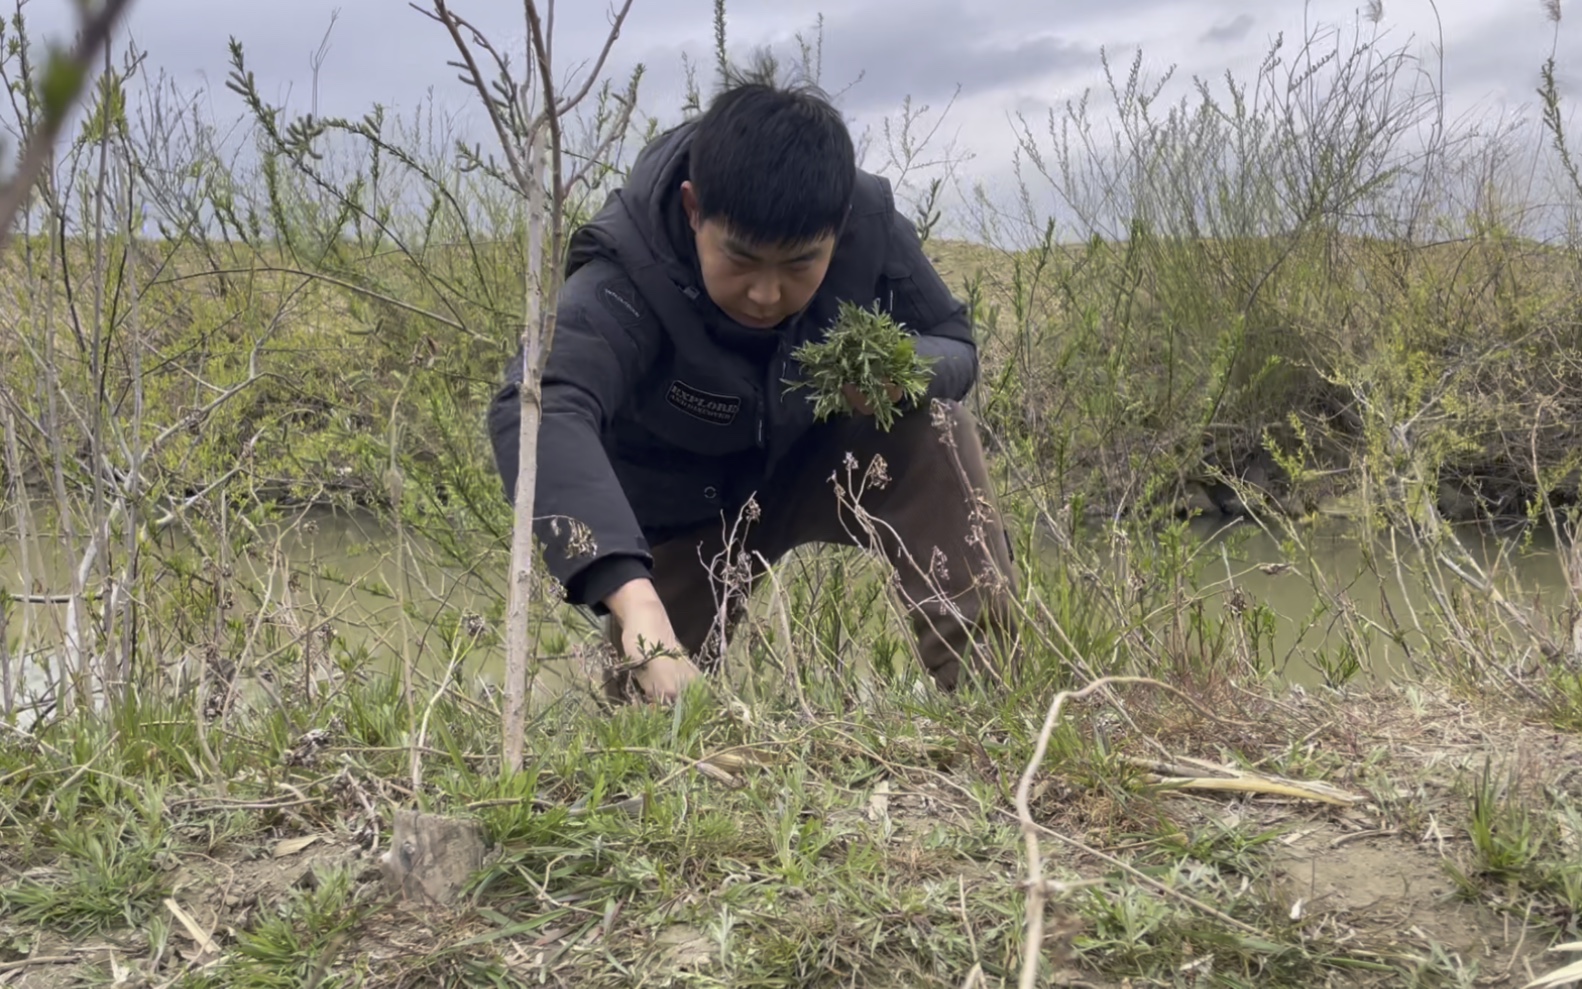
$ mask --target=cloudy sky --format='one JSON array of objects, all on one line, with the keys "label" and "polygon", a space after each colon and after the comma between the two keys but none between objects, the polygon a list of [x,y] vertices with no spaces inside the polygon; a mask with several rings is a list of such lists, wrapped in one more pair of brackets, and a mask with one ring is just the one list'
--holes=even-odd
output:
[{"label": "cloudy sky", "polygon": [[[1564,0],[1568,20],[1557,37],[1542,0],[1436,0],[1404,0],[1384,0],[1380,26],[1366,22],[1367,0],[1111,0],[1081,4],[1015,0],[730,0],[727,31],[734,51],[767,44],[784,55],[823,18],[822,80],[862,132],[895,115],[904,97],[939,110],[960,91],[938,134],[974,154],[966,173],[993,182],[1004,179],[1014,144],[1013,112],[1038,121],[1087,89],[1103,95],[1102,49],[1123,77],[1139,45],[1151,76],[1174,64],[1181,85],[1196,75],[1220,81],[1228,70],[1243,78],[1255,71],[1275,36],[1284,33],[1288,54],[1314,26],[1384,33],[1384,48],[1405,47],[1435,63],[1453,114],[1535,114],[1534,91],[1542,61],[1557,48],[1566,96],[1582,98],[1582,6]],[[340,12],[317,81],[321,112],[357,116],[377,101],[408,112],[431,96],[466,128],[477,116],[448,61],[456,55],[445,32],[405,0],[273,0],[249,3],[209,0],[135,0],[129,28],[150,62],[189,93],[203,93],[203,109],[223,124],[239,116],[238,104],[225,87],[228,36],[240,39],[266,97],[304,111],[313,97],[311,57],[336,11]],[[667,121],[674,119],[683,95],[683,53],[707,70],[711,64],[713,0],[636,0],[611,62],[619,70],[645,65],[643,108]],[[559,0],[556,16],[556,56],[564,75],[595,52],[608,23],[611,0]],[[519,6],[509,0],[452,0],[452,6],[503,44],[520,48],[524,28]],[[69,0],[28,0],[36,34],[64,29]],[[1434,50],[1443,44],[1442,69]]]}]

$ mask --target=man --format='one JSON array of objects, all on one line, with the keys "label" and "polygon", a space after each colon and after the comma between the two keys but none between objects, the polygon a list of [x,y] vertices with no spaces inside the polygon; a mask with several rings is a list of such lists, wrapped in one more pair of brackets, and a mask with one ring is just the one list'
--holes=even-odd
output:
[{"label": "man", "polygon": [[[991,498],[984,458],[971,418],[960,403],[977,378],[978,361],[968,314],[928,263],[913,225],[896,209],[888,182],[856,169],[853,141],[837,110],[814,91],[747,82],[722,92],[703,115],[658,137],[639,154],[627,182],[570,240],[567,271],[544,375],[535,525],[548,568],[571,600],[607,617],[610,642],[637,666],[633,677],[649,699],[667,700],[719,658],[717,645],[737,620],[761,566],[806,543],[878,543],[895,566],[925,666],[943,689],[956,687],[964,661],[979,669],[986,627],[1003,628],[1014,580],[1009,547]],[[802,342],[823,338],[842,300],[881,306],[915,335],[918,352],[935,358],[929,394],[881,433],[861,395],[847,389],[858,414],[815,424],[810,394],[784,385],[799,374],[792,352]],[[520,359],[513,363],[488,415],[497,466],[512,499],[518,467]],[[752,574],[721,607],[721,578],[745,561]],[[849,509],[859,487],[868,527]],[[861,485],[878,457],[886,477]],[[844,506],[831,481],[847,490]]]}]

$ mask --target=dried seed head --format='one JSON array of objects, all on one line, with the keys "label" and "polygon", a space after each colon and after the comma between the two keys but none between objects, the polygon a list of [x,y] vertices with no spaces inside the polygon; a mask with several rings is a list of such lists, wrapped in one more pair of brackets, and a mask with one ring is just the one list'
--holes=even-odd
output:
[{"label": "dried seed head", "polygon": [[1239,617],[1245,613],[1248,607],[1248,600],[1240,587],[1233,590],[1227,602],[1227,610],[1234,616]]},{"label": "dried seed head", "polygon": [[573,519],[568,521],[570,530],[567,548],[568,556],[573,558],[594,555],[598,549],[590,527],[580,521]]},{"label": "dried seed head", "polygon": [[869,466],[864,478],[864,486],[871,486],[882,489],[891,481],[887,472],[887,463],[881,455],[875,455]]},{"label": "dried seed head", "polygon": [[948,561],[944,552],[937,545],[933,547],[929,568],[930,575],[942,584],[948,583],[949,577]]},{"label": "dried seed head", "polygon": [[930,403],[930,414],[931,424],[937,429],[947,432],[950,424],[946,404],[936,399]]}]

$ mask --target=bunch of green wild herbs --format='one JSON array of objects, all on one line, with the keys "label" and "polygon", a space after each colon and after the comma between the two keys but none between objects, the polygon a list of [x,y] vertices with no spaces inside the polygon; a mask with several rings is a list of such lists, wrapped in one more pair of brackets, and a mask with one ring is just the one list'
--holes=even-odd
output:
[{"label": "bunch of green wild herbs", "polygon": [[[917,354],[914,337],[875,304],[871,310],[845,300],[840,305],[836,320],[823,341],[804,343],[792,353],[805,372],[805,379],[788,381],[789,390],[809,389],[813,392],[815,419],[822,421],[836,414],[854,411],[843,386],[852,386],[872,409],[878,428],[889,431],[903,403],[920,401],[926,393],[935,359]],[[892,384],[900,391],[900,402],[892,399],[889,388]]]}]

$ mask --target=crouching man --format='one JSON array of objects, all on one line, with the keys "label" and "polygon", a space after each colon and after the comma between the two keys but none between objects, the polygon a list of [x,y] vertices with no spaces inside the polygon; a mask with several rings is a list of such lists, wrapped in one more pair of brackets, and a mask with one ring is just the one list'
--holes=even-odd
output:
[{"label": "crouching man", "polygon": [[[572,238],[544,378],[534,532],[544,546],[547,567],[571,600],[607,617],[611,643],[630,660],[664,649],[632,675],[649,699],[665,701],[720,659],[717,645],[738,619],[761,568],[801,545],[821,542],[879,547],[893,565],[925,667],[942,689],[955,689],[964,672],[991,673],[988,643],[1008,632],[1015,573],[974,424],[961,402],[977,378],[978,362],[969,316],[925,257],[913,225],[896,207],[887,181],[857,169],[853,141],[837,110],[814,91],[747,83],[722,92],[703,115],[658,137],[639,154],[627,182]],[[856,414],[815,423],[810,393],[785,387],[799,373],[792,351],[829,330],[841,301],[880,307],[915,335],[918,352],[935,359],[929,393],[881,432],[854,389]],[[516,360],[488,413],[491,438],[507,497],[513,498],[518,466],[520,360]]]}]

